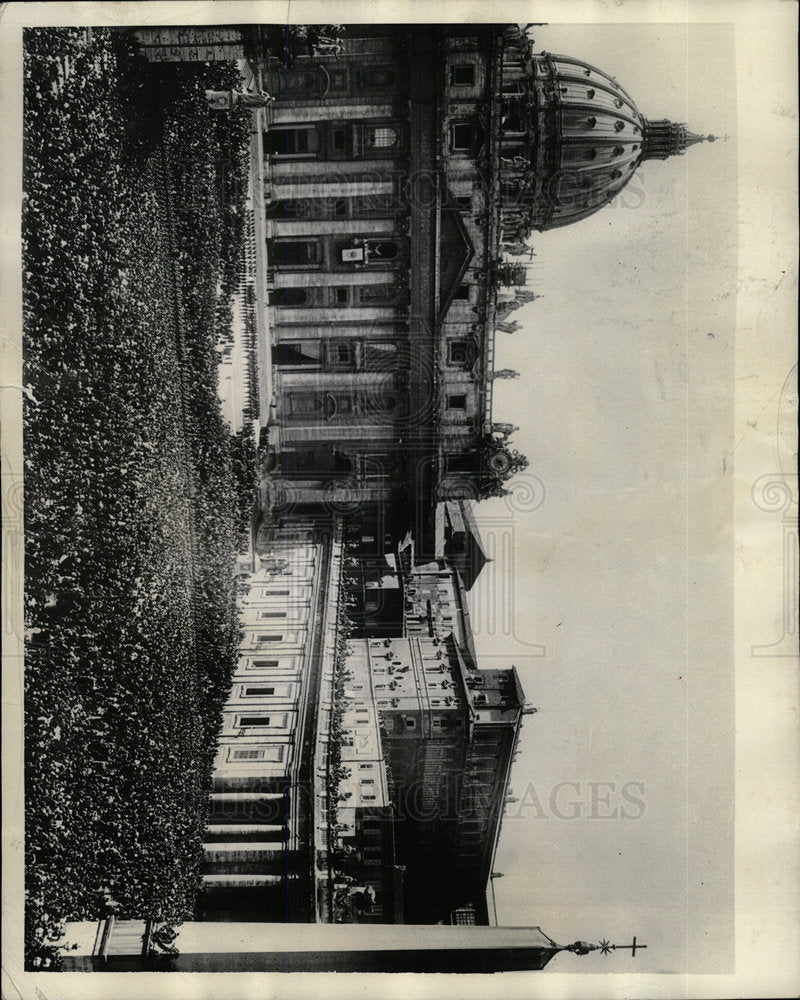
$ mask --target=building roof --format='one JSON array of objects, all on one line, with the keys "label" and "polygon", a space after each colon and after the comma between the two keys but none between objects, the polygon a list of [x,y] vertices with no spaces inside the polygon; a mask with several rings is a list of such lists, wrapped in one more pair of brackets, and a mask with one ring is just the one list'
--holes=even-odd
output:
[{"label": "building roof", "polygon": [[458,569],[464,586],[467,590],[471,589],[489,559],[485,552],[476,520],[472,508],[472,500],[451,500],[444,502],[444,546],[443,551],[452,565]]},{"label": "building roof", "polygon": [[687,131],[686,125],[665,120],[651,122],[641,113],[627,91],[611,76],[591,64],[562,55],[543,54],[535,58],[534,83],[537,142],[551,147],[550,164],[541,180],[542,185],[534,219],[534,228],[547,229],[572,223],[590,215],[614,200],[631,180],[638,166],[645,160],[683,154],[690,145],[704,140],[715,141],[713,136],[703,137]]}]

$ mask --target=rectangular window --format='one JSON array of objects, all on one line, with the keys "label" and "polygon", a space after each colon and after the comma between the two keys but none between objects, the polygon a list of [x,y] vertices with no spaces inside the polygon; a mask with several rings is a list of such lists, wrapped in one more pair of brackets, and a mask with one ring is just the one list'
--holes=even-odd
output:
[{"label": "rectangular window", "polygon": [[275,612],[277,611],[262,611],[260,617],[263,619],[269,619],[286,618],[286,611]]},{"label": "rectangular window", "polygon": [[466,409],[466,395],[462,394],[452,394],[448,396],[448,408],[453,409]]},{"label": "rectangular window", "polygon": [[360,763],[359,765],[359,769],[364,770],[370,770],[373,768],[373,764],[369,763]]},{"label": "rectangular window", "polygon": [[472,354],[470,344],[465,341],[452,341],[448,343],[448,363],[459,365],[470,365],[472,358]]},{"label": "rectangular window", "polygon": [[274,668],[279,666],[279,659],[268,659],[266,660],[260,660],[254,661],[252,665],[253,669],[265,669]]},{"label": "rectangular window", "polygon": [[366,778],[361,780],[361,785],[374,785],[375,783],[374,779],[369,778],[369,779]]},{"label": "rectangular window", "polygon": [[239,717],[238,725],[243,728],[256,727],[265,727],[270,725],[270,716],[260,715],[244,715]]},{"label": "rectangular window", "polygon": [[347,304],[349,300],[349,288],[345,286],[343,287],[337,287],[334,289],[335,293],[335,300],[337,304]]},{"label": "rectangular window", "polygon": [[461,195],[459,196],[455,196],[455,203],[460,211],[471,211],[472,207],[472,195]]},{"label": "rectangular window", "polygon": [[334,218],[346,218],[348,215],[348,200],[345,198],[338,198],[334,200],[333,211]]},{"label": "rectangular window", "polygon": [[[361,797],[363,801],[375,801],[377,797],[371,794],[366,794]],[[378,861],[365,861],[366,864],[378,864]]]},{"label": "rectangular window", "polygon": [[470,284],[461,284],[454,294],[454,300],[469,300],[470,296]]},{"label": "rectangular window", "polygon": [[454,86],[472,86],[475,82],[475,65],[467,64],[465,65],[454,65],[450,67],[450,84]]},{"label": "rectangular window", "polygon": [[405,721],[405,725],[407,729],[412,730],[416,728],[416,720],[412,718],[407,718]]},{"label": "rectangular window", "polygon": [[342,152],[346,149],[346,130],[342,128],[334,128],[331,132],[331,146],[333,151]]},{"label": "rectangular window", "polygon": [[249,686],[244,689],[244,695],[247,697],[262,697],[274,695],[275,691],[274,686],[266,687],[268,686]]},{"label": "rectangular window", "polygon": [[228,747],[227,762],[250,762],[255,761],[279,763],[283,760],[284,746],[264,746],[262,747],[254,747],[238,748]]},{"label": "rectangular window", "polygon": [[451,147],[453,151],[470,151],[472,142],[472,126],[468,123],[459,123],[451,126]]},{"label": "rectangular window", "polygon": [[258,636],[258,642],[279,642],[283,640],[283,634],[263,634]]}]

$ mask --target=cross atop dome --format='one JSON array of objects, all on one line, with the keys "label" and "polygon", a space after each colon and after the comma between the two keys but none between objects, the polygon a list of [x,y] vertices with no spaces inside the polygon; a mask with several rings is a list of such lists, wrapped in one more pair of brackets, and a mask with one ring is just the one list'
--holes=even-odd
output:
[{"label": "cross atop dome", "polygon": [[655,159],[666,159],[674,155],[683,155],[688,147],[703,142],[716,142],[716,135],[702,135],[689,131],[685,123],[676,123],[666,119],[653,121],[645,119],[643,132],[642,155],[642,160]]}]

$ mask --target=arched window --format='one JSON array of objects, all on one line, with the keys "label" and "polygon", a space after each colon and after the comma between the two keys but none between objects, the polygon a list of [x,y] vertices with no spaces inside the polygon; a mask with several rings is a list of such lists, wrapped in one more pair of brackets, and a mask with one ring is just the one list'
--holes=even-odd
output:
[{"label": "arched window", "polygon": [[371,142],[374,148],[389,148],[394,146],[397,142],[397,133],[393,128],[387,127],[377,127],[372,130],[371,137]]}]

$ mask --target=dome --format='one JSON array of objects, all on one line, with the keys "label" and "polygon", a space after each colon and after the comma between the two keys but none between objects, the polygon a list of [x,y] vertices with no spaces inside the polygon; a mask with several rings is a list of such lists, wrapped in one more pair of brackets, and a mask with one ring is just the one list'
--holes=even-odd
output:
[{"label": "dome", "polygon": [[524,122],[504,121],[503,129],[518,127],[525,131],[531,172],[530,226],[540,231],[567,225],[588,217],[615,199],[630,181],[638,165],[648,159],[660,159],[683,154],[692,143],[715,139],[690,133],[684,124],[664,120],[650,121],[641,114],[627,91],[611,76],[589,64],[563,55],[533,54],[526,75]]}]

